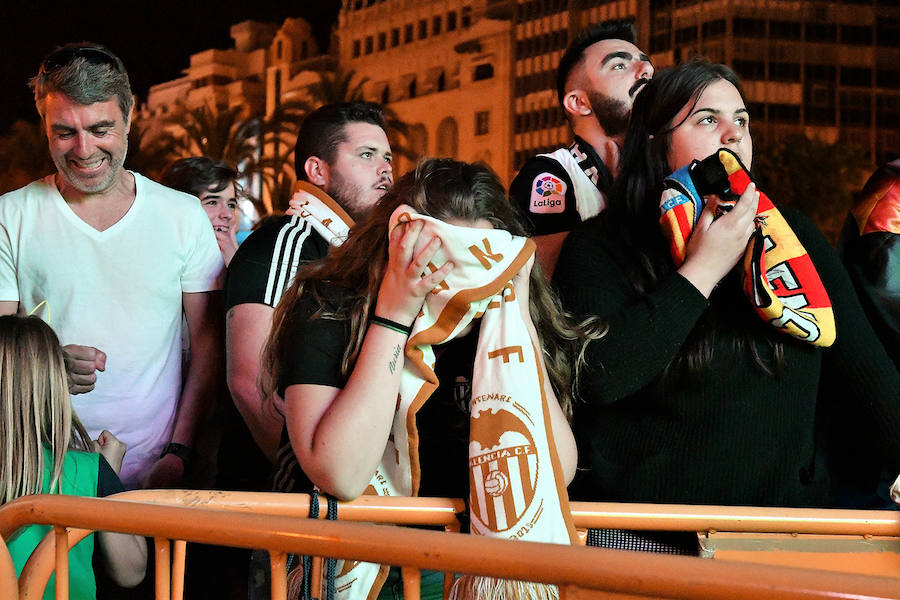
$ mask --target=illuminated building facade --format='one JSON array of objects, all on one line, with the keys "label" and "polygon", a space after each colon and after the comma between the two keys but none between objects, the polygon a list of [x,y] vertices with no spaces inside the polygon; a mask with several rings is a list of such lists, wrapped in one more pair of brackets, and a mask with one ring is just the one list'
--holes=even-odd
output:
[{"label": "illuminated building facade", "polygon": [[[288,19],[280,26],[247,21],[231,27],[235,49],[207,51],[193,55],[184,77],[152,87],[144,115],[162,114],[179,99],[191,107],[208,101],[223,106],[246,105],[249,112],[271,114],[282,101],[309,100],[308,87],[318,81],[317,71],[337,69],[358,74],[366,98],[386,104],[409,128],[407,139],[393,140],[419,156],[446,156],[489,163],[506,183],[528,157],[566,145],[571,135],[555,97],[555,68],[570,39],[589,24],[608,19],[634,19],[638,33],[638,45],[649,53],[658,69],[700,54],[731,65],[741,77],[759,142],[793,133],[861,146],[875,163],[900,155],[900,6],[888,0],[605,0],[344,0],[329,55],[320,51],[310,25],[301,19]],[[402,174],[413,162],[400,157],[396,171]]]},{"label": "illuminated building facade", "polygon": [[748,106],[756,124],[756,133],[762,140],[799,132],[831,142],[846,142],[862,147],[875,162],[882,162],[900,154],[900,7],[897,2],[862,0],[822,1],[776,0],[684,1],[650,1],[650,51],[668,62],[682,60],[698,53],[731,65],[742,78]]},{"label": "illuminated building facade", "polygon": [[183,77],[151,87],[147,102],[143,108],[144,116],[152,117],[169,112],[179,101],[191,109],[206,104],[218,107],[246,106],[249,114],[270,114],[282,100],[296,97],[298,89],[303,89],[313,81],[312,72],[318,69],[334,68],[334,59],[321,53],[310,26],[304,19],[287,19],[280,27],[274,24],[245,21],[232,26],[230,32],[235,48],[226,50],[211,49],[192,55]]},{"label": "illuminated building facade", "polygon": [[[481,161],[489,164],[507,184],[512,173],[511,154],[511,68],[513,64],[510,3],[487,0],[344,0],[336,33],[339,63],[369,79],[365,87],[366,98],[385,104],[411,128],[404,144],[417,156],[452,157],[467,161]],[[400,159],[396,171],[401,173],[409,169],[411,161]]]},{"label": "illuminated building facade", "polygon": [[638,45],[650,54],[657,68],[672,65],[698,54],[731,65],[741,78],[754,125],[754,134],[762,141],[797,132],[829,142],[845,142],[862,147],[874,162],[881,163],[900,155],[900,8],[895,0],[617,0],[591,3],[572,0],[519,0],[515,11],[515,165],[521,165],[528,156],[561,146],[569,135],[556,101],[554,68],[572,35],[588,24],[608,18],[634,18],[638,33]]}]

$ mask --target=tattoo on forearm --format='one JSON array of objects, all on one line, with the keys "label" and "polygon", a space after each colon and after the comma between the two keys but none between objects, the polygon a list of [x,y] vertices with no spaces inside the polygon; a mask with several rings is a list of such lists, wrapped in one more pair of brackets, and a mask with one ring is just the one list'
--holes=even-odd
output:
[{"label": "tattoo on forearm", "polygon": [[395,373],[397,362],[400,356],[401,350],[401,346],[397,345],[394,350],[392,358],[389,364],[389,369],[391,374]]}]

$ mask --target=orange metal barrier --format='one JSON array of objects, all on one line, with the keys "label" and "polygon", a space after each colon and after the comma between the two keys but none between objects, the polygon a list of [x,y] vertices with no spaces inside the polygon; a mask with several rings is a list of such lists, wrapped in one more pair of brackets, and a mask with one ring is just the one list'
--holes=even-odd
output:
[{"label": "orange metal barrier", "polygon": [[682,531],[732,531],[770,533],[900,536],[900,511],[891,511],[742,507],[697,505],[677,505],[625,503],[569,502],[576,527]]},{"label": "orange metal barrier", "polygon": [[[604,528],[687,531],[701,532],[700,541],[705,555],[719,559],[761,562],[895,576],[900,572],[900,511],[881,511],[705,506],[570,502],[576,528]],[[339,502],[338,519],[344,520],[413,525],[437,525],[451,531],[459,531],[457,515],[464,510],[463,500],[432,498],[388,498],[365,496],[351,502]],[[309,497],[303,494],[247,493],[177,490],[129,491],[114,498],[168,504],[237,510],[305,517],[309,509]]]},{"label": "orange metal barrier", "polygon": [[[583,502],[572,501],[570,507],[575,526],[581,528],[610,528],[646,530],[693,531],[733,531],[771,533],[900,536],[900,511],[739,507],[726,506]],[[198,490],[134,490],[107,497],[115,500],[218,509],[263,514],[307,517],[309,509],[309,496],[305,494],[290,494],[266,492],[241,492]],[[338,502],[338,519],[351,521],[442,526],[449,530],[459,531],[459,515],[466,510],[462,499],[362,496],[351,502]],[[324,511],[320,511],[319,519],[326,519]],[[0,523],[0,533],[6,534]]]},{"label": "orange metal barrier", "polygon": [[629,504],[572,502],[571,506],[575,522],[581,527],[689,531],[698,531],[701,556],[718,559],[802,567],[875,575],[900,576],[900,512],[851,510]]},{"label": "orange metal barrier", "polygon": [[[306,518],[309,513],[310,496],[306,494],[267,492],[240,492],[205,490],[133,490],[106,497],[112,500],[227,510],[232,511]],[[350,502],[338,502],[338,519],[344,521],[386,523],[400,525],[418,525],[439,526],[448,531],[460,531],[459,514],[466,512],[465,503],[462,499],[389,497],[365,495]],[[326,519],[326,511],[320,510],[318,519]]]},{"label": "orange metal barrier", "polygon": [[[68,586],[68,551],[85,537],[90,534],[91,530],[73,528],[69,529],[54,527],[33,551],[31,557],[23,568],[18,580],[18,596],[23,599],[34,599],[41,598],[51,576],[55,569],[57,587],[66,590]],[[16,596],[4,596],[4,598],[13,598]]]},{"label": "orange metal barrier", "polygon": [[16,571],[11,556],[4,541],[0,538],[0,597],[5,598],[16,598],[17,594]]},{"label": "orange metal barrier", "polygon": [[[0,527],[4,535],[30,523],[54,524],[59,532],[67,528],[129,532],[164,539],[179,539],[249,548],[268,548],[276,557],[288,553],[311,554],[432,569],[549,583],[559,585],[561,598],[595,598],[600,591],[652,597],[754,599],[759,598],[900,598],[898,579],[693,558],[480,538],[468,535],[355,523],[329,522],[247,512],[157,505],[116,500],[52,495],[20,498],[0,508]],[[283,599],[284,572],[273,587],[273,599]],[[57,560],[65,561],[65,554],[57,553]]]},{"label": "orange metal barrier", "polygon": [[[687,531],[701,532],[699,541],[703,555],[711,558],[824,569],[863,574],[897,576],[900,570],[900,513],[893,511],[829,510],[772,508],[571,502],[571,509],[576,527]],[[338,518],[344,520],[411,525],[438,525],[450,531],[459,531],[458,515],[466,508],[462,500],[434,498],[389,498],[365,496],[354,501],[339,503]],[[148,490],[117,494],[116,499],[305,517],[309,511],[309,497],[304,494],[249,493],[184,490]],[[407,600],[418,600],[418,570],[408,568],[402,571]],[[444,590],[449,591],[451,577],[446,575]],[[312,589],[320,589],[320,580],[314,579]],[[316,563],[315,576],[322,571]]]},{"label": "orange metal barrier", "polygon": [[[110,496],[113,500],[184,506],[305,518],[309,515],[310,499],[309,494],[292,494],[261,492],[238,492],[203,490],[134,490]],[[414,525],[440,527],[449,532],[459,532],[461,526],[459,515],[465,511],[465,503],[462,499],[362,496],[353,501],[338,503],[337,520],[400,525]],[[402,572],[405,600],[419,600],[420,574],[418,569],[407,567]],[[321,589],[321,557],[314,557],[311,578],[311,589]],[[448,595],[453,577],[452,573],[444,573],[444,598]],[[184,553],[172,561],[172,568],[184,571]],[[327,519],[326,511],[320,509],[318,519]]]}]

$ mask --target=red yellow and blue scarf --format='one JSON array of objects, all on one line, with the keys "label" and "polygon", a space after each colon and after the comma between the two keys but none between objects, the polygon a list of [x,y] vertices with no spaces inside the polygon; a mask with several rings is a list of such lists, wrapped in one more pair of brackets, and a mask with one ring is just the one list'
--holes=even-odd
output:
[{"label": "red yellow and blue scarf", "polygon": [[[827,347],[833,344],[837,333],[830,299],[809,255],[779,211],[765,194],[761,192],[756,218],[757,228],[748,245],[743,262],[743,289],[761,319],[779,330],[816,346]],[[728,149],[722,149],[703,161],[694,161],[666,178],[660,204],[660,225],[670,244],[670,252],[677,267],[684,262],[687,243],[704,207],[704,196],[715,194],[721,198],[720,209],[727,212],[751,181],[750,176],[738,157]]]}]

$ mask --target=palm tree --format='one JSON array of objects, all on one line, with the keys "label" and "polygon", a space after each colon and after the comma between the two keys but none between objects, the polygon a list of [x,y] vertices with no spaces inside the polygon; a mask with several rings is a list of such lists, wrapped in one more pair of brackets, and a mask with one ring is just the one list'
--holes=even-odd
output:
[{"label": "palm tree", "polygon": [[[355,70],[345,70],[340,67],[333,71],[318,71],[319,82],[309,87],[309,93],[318,107],[324,104],[364,100],[364,86],[370,81],[368,77],[360,75]],[[393,153],[401,155],[412,160],[419,158],[409,145],[409,126],[399,118],[395,111],[386,106],[382,106],[382,111],[388,126],[388,133],[391,140]]]},{"label": "palm tree", "polygon": [[[129,165],[153,178],[158,178],[167,166],[180,158],[205,155],[235,166],[242,177],[251,175],[260,154],[260,141],[264,133],[262,119],[249,114],[245,106],[226,107],[206,104],[191,108],[179,102],[171,112],[155,121],[138,122],[133,125],[130,137],[131,156]],[[258,210],[264,210],[258,199],[249,195]]]},{"label": "palm tree", "polygon": [[8,133],[0,137],[0,194],[16,189],[48,174],[55,172],[55,167],[49,155],[46,135],[42,125],[23,120],[17,120],[11,127]]},{"label": "palm tree", "polygon": [[[291,137],[291,142],[285,141],[285,135],[281,135],[276,131],[270,130],[263,137],[263,152],[251,163],[245,165],[245,174],[258,176],[263,193],[258,194],[260,201],[256,207],[261,215],[284,212],[288,207],[293,183],[296,179],[293,160],[294,143],[295,135]],[[269,126],[274,128],[274,123]]]},{"label": "palm tree", "polygon": [[353,70],[345,70],[340,67],[332,71],[321,70],[317,72],[320,81],[310,86],[309,94],[319,105],[360,100],[364,100],[363,89],[369,78],[358,74]]},{"label": "palm tree", "polygon": [[206,103],[191,109],[180,102],[172,111],[160,120],[164,132],[156,135],[140,148],[142,152],[146,149],[163,155],[168,154],[171,160],[185,157],[204,155],[236,165],[254,155],[257,147],[256,139],[259,134],[259,118],[248,115],[245,106],[221,107]]},{"label": "palm tree", "polygon": [[[243,178],[260,181],[261,189],[250,190],[248,195],[261,215],[282,211],[287,208],[294,179],[293,150],[300,125],[307,114],[322,104],[363,100],[363,91],[368,79],[352,71],[339,69],[332,71],[318,71],[318,81],[307,89],[308,100],[295,100],[279,103],[269,116],[252,115],[245,106],[221,107],[209,103],[190,109],[182,103],[156,122],[136,123],[131,130],[129,166],[151,176],[158,176],[169,163],[184,157],[204,155],[233,164]],[[393,111],[385,107],[384,113],[395,154],[416,158],[404,142],[408,136],[408,128]]]},{"label": "palm tree", "polygon": [[175,139],[171,136],[155,136],[151,133],[152,124],[136,119],[132,123],[128,138],[128,151],[124,166],[130,170],[138,172],[154,180],[159,180],[166,167],[179,156],[178,146]]}]

